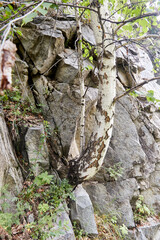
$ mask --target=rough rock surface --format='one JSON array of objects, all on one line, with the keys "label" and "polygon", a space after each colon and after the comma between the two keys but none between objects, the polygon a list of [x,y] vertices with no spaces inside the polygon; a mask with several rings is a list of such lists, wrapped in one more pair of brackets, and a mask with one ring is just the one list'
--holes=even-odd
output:
[{"label": "rough rock surface", "polygon": [[88,194],[87,193],[82,186],[83,185],[78,185],[74,191],[75,199],[75,201],[72,201],[70,208],[71,208],[71,218],[72,222],[75,221],[77,222],[86,234],[96,235],[98,234],[95,220],[94,216],[94,212],[92,204]]},{"label": "rough rock surface", "polygon": [[49,157],[48,148],[47,148],[45,135],[43,123],[41,125],[28,128],[27,132],[25,136],[25,143],[27,151],[28,157],[29,162],[32,170],[35,175],[36,176],[42,172],[46,170],[49,170]]},{"label": "rough rock surface", "polygon": [[133,240],[159,240],[160,238],[160,224],[157,220],[157,219],[148,218],[148,221],[146,225],[138,227],[137,230],[138,231],[134,230],[136,229],[129,231],[129,237]]},{"label": "rough rock surface", "polygon": [[19,85],[18,86],[20,89],[22,96],[22,100],[24,100],[28,101],[31,105],[35,105],[35,103],[33,95],[31,90],[29,86],[28,77],[29,79],[28,72],[28,68],[29,68],[28,64],[24,61],[23,61],[17,57],[15,63],[14,69],[13,72],[14,72],[13,77],[13,85],[15,86]]},{"label": "rough rock surface", "polygon": [[10,137],[5,121],[3,113],[1,107],[0,109],[0,190],[1,192],[1,188],[7,185],[8,187],[8,192],[9,190],[11,194],[14,195],[19,191],[21,190],[23,181],[20,169],[18,167],[18,163],[16,157],[11,141]]},{"label": "rough rock surface", "polygon": [[[41,104],[42,102],[42,108],[46,118],[50,123],[52,129],[56,129],[52,133],[53,138],[58,130],[59,136],[61,140],[61,144],[57,138],[57,143],[58,143],[62,151],[63,147],[63,154],[67,157],[69,150],[75,131],[78,120],[79,122],[80,104],[80,92],[78,86],[70,85],[66,82],[62,83],[58,83],[49,79],[49,80],[44,76],[38,76],[33,78],[34,85],[38,95],[38,99]],[[86,111],[89,112],[89,110],[92,106],[97,97],[97,93],[98,93],[97,89],[90,87],[86,93],[85,97],[86,99]]]},{"label": "rough rock surface", "polygon": [[134,227],[135,225],[133,217],[133,213],[132,208],[130,203],[132,199],[132,197],[137,195],[138,186],[136,180],[132,178],[119,182],[121,183],[115,182],[108,182],[104,184],[95,182],[89,183],[84,184],[84,186],[89,195],[94,206],[101,214],[113,216],[118,216],[118,219],[120,223],[124,223],[127,227]]},{"label": "rough rock surface", "polygon": [[25,57],[26,53],[32,61],[35,67],[41,74],[44,73],[48,74],[47,73],[54,63],[56,59],[57,54],[61,52],[64,48],[64,38],[61,31],[59,30],[54,30],[54,28],[53,27],[49,29],[48,28],[44,29],[38,29],[38,28],[35,23],[34,29],[35,28],[33,33],[33,29],[28,28],[30,27],[21,28],[22,34],[23,35],[19,37],[21,43],[23,47],[23,51],[22,53],[25,60]]},{"label": "rough rock surface", "polygon": [[[160,203],[160,121],[160,113],[158,107],[146,101],[145,94],[148,90],[153,90],[156,98],[160,98],[160,86],[155,81],[144,85],[141,91],[143,94],[136,99],[131,96],[125,96],[117,101],[114,126],[112,139],[101,171],[89,182],[84,186],[97,210],[104,214],[114,211],[120,213],[121,217],[120,221],[131,227],[135,226],[133,215],[133,206],[139,194],[143,194],[145,203],[154,209],[157,214],[159,213]],[[31,24],[26,25],[22,30],[23,35],[20,38],[20,42],[18,46],[21,55],[28,65],[24,64],[26,69],[28,68],[33,86],[32,91],[38,103],[42,105],[43,113],[46,119],[50,122],[52,131],[52,147],[61,158],[71,157],[76,157],[79,153],[79,128],[80,106],[80,93],[77,78],[77,55],[75,51],[68,46],[64,50],[64,42],[66,37],[67,45],[72,42],[73,35],[75,34],[75,22],[73,19],[68,22],[59,21],[49,18],[44,22],[40,17]],[[118,97],[126,88],[131,87],[145,80],[153,77],[153,66],[146,52],[134,45],[128,48],[120,48],[117,52],[117,65],[118,69],[117,92]],[[97,95],[97,76],[86,69],[84,72],[85,82],[88,83],[93,80],[92,86],[86,84],[86,127],[85,132],[86,144],[91,134],[94,123],[95,106]],[[85,40],[94,45],[94,38],[91,30],[88,26],[82,28],[83,36]],[[117,166],[123,170],[115,179],[111,174],[110,170]],[[140,229],[146,239],[151,237],[145,232],[148,230]],[[158,229],[154,236],[156,240],[160,237],[159,230]],[[136,240],[142,239],[141,235],[138,239],[138,233],[136,233]],[[29,142],[30,152],[34,153]],[[25,71],[26,76],[24,81],[27,81],[27,71]],[[84,200],[80,199],[80,206]],[[151,232],[154,227],[150,225]],[[44,160],[48,161],[47,156]],[[5,158],[1,156],[0,159]]]},{"label": "rough rock surface", "polygon": [[[65,208],[68,208],[65,206],[61,205],[59,211],[59,213],[56,220],[56,223],[54,223],[54,228],[52,229],[56,232],[55,233],[57,232],[57,236],[55,237],[47,238],[47,240],[52,240],[50,239],[57,240],[76,240],[73,229],[72,224],[69,217],[68,213],[67,213]],[[61,226],[61,230],[59,230],[59,221],[62,224],[60,224]]]}]

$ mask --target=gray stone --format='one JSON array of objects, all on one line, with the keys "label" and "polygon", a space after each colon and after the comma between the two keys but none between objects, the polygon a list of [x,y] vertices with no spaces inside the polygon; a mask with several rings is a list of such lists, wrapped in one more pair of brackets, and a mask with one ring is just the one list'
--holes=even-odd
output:
[{"label": "gray stone", "polygon": [[[42,107],[45,117],[50,123],[53,130],[52,135],[54,139],[55,133],[58,129],[59,138],[60,137],[63,148],[63,153],[67,156],[69,151],[72,140],[76,130],[76,126],[80,116],[80,92],[79,87],[75,86],[71,86],[66,83],[59,83],[50,80],[44,76],[38,76],[33,78],[34,83],[37,93],[37,97],[40,103],[42,103]],[[86,114],[88,118],[87,124],[90,125],[89,128],[91,128],[90,121],[90,118],[88,114],[93,104],[96,100],[98,92],[97,88],[88,88],[85,96],[86,102]],[[89,137],[90,132],[86,135]],[[55,144],[59,142],[58,139]]]},{"label": "gray stone", "polygon": [[62,19],[63,20],[59,19],[60,20],[56,19],[56,20],[52,17],[48,17],[40,16],[36,18],[35,18],[31,24],[30,22],[30,26],[36,27],[37,29],[41,30],[50,31],[52,27],[55,31],[56,29],[62,31],[63,35],[66,37],[67,41],[71,40],[74,35],[76,32],[76,21],[67,19],[66,21]]},{"label": "gray stone", "polygon": [[155,218],[148,218],[148,222],[142,226],[138,226],[137,228],[131,231],[130,229],[129,234],[129,236],[133,238],[130,239],[135,240],[159,240],[160,238],[160,222]]},{"label": "gray stone", "polygon": [[72,224],[69,217],[67,212],[68,210],[66,204],[67,203],[62,204],[64,205],[60,204],[56,218],[53,223],[53,229],[50,230],[55,234],[55,237],[48,237],[47,240],[52,240],[50,239],[57,240],[76,240],[73,229]]},{"label": "gray stone", "polygon": [[47,148],[45,135],[43,123],[42,125],[31,127],[29,127],[25,136],[25,143],[28,156],[29,162],[34,174],[36,176],[45,170],[48,170],[49,168],[49,157],[48,148]]},{"label": "gray stone", "polygon": [[34,77],[33,76],[33,80],[32,78],[35,87],[36,95],[37,98],[39,103],[40,103],[43,110],[44,115],[48,115],[47,114],[49,110],[49,107],[47,102],[46,99],[48,97],[49,89],[48,85],[48,81],[46,77],[42,75],[38,75]]},{"label": "gray stone", "polygon": [[[57,68],[55,78],[58,82],[62,82],[70,84],[74,84],[79,85],[79,80],[77,79],[78,75],[78,59],[76,51],[71,49],[65,49],[64,52],[60,53],[58,56],[62,59],[60,62],[60,63]],[[85,80],[91,70],[87,69],[88,66],[92,66],[93,69],[93,65],[87,60],[84,60],[83,63],[83,76]]]},{"label": "gray stone", "polygon": [[13,71],[13,86],[17,86],[20,88],[21,94],[21,100],[24,101],[26,100],[27,101],[32,105],[34,106],[35,104],[34,98],[31,90],[28,83],[28,64],[24,61],[23,61],[18,58],[16,58],[15,65]]},{"label": "gray stone", "polygon": [[92,45],[96,45],[96,42],[95,37],[93,33],[93,30],[87,25],[82,25],[82,36],[86,41]]},{"label": "gray stone", "polygon": [[113,215],[118,216],[119,223],[123,223],[128,227],[133,227],[135,226],[133,217],[133,213],[131,205],[131,201],[133,197],[134,196],[138,195],[138,185],[135,179],[133,177],[132,179],[128,179],[124,181],[116,182],[107,182],[104,187],[104,185],[99,183],[88,183],[84,185],[85,188],[88,193],[95,208],[102,214],[110,215],[113,216]]},{"label": "gray stone", "polygon": [[111,138],[110,148],[109,148],[105,158],[102,170],[94,177],[94,180],[106,179],[110,180],[108,178],[107,168],[119,163],[123,170],[122,173],[122,177],[123,179],[127,179],[129,177],[141,177],[143,173],[143,169],[141,169],[141,164],[145,161],[146,157],[146,156],[143,150],[139,141],[139,138],[137,130],[134,123],[131,118],[128,112],[125,108],[123,104],[117,102],[116,107],[115,118],[114,123],[112,139]]},{"label": "gray stone", "polygon": [[[23,47],[31,59],[35,66],[39,71],[42,75],[42,73],[46,73],[47,74],[49,70],[55,62],[57,54],[58,54],[63,51],[64,47],[64,38],[61,31],[59,30],[55,30],[52,28],[44,30],[38,30],[33,28],[33,29],[25,27],[26,28],[20,28],[21,32],[22,32],[22,36],[19,36],[21,42],[23,46]],[[24,56],[25,59],[25,52],[23,52]]]},{"label": "gray stone", "polygon": [[22,184],[23,180],[22,176],[21,171],[18,165],[18,161],[15,154],[10,137],[5,121],[3,113],[1,109],[0,110],[0,144],[1,148],[0,153],[0,196],[1,194],[1,188],[2,188],[7,185],[8,186],[7,190],[9,191],[12,196],[17,194],[22,188]]},{"label": "gray stone", "polygon": [[87,193],[82,186],[83,185],[78,185],[74,191],[75,199],[76,200],[71,203],[71,216],[72,222],[75,221],[78,223],[85,233],[93,235],[97,235],[98,234],[95,220],[94,216],[94,212],[92,204],[88,194]]},{"label": "gray stone", "polygon": [[123,66],[123,68],[125,64],[128,65],[125,69],[129,72],[133,71],[132,72],[132,74],[139,73],[141,78],[149,78],[153,76],[153,66],[151,61],[147,53],[139,47],[138,47],[134,44],[131,45],[131,44],[126,47],[121,47],[116,51],[117,61],[118,64]]},{"label": "gray stone", "polygon": [[149,206],[150,209],[154,209],[155,214],[159,214],[160,212],[160,191],[159,187],[150,186],[149,188],[143,190],[141,193],[144,197],[144,201],[147,206]]},{"label": "gray stone", "polygon": [[34,214],[32,212],[28,217],[27,221],[29,222],[27,223],[33,223],[35,221]]}]

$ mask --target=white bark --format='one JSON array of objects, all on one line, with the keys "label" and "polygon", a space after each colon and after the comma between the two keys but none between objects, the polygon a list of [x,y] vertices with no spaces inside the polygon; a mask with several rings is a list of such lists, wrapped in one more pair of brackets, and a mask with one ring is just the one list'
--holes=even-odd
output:
[{"label": "white bark", "polygon": [[[93,133],[89,142],[87,148],[82,156],[78,159],[70,161],[70,166],[69,177],[71,182],[78,183],[87,180],[95,175],[102,165],[108,148],[111,137],[113,125],[113,121],[114,113],[115,109],[113,100],[116,95],[116,78],[115,55],[115,48],[114,44],[109,45],[111,42],[106,40],[105,45],[103,44],[97,49],[99,57],[99,89],[97,106],[97,110],[95,120],[95,125]],[[112,32],[112,28],[111,24],[107,23],[107,24],[99,22],[98,15],[92,11],[91,16],[92,26],[96,40],[97,44],[102,43],[103,38],[107,38],[111,39]],[[104,1],[104,5],[101,8],[99,14],[102,18],[106,18],[107,14],[107,1]],[[108,45],[110,46],[106,47]]]},{"label": "white bark", "polygon": [[[84,137],[85,129],[85,96],[84,98],[85,92],[84,80],[83,73],[83,65],[82,48],[82,35],[81,24],[79,16],[79,11],[76,7],[75,10],[76,19],[77,27],[77,43],[78,61],[79,79],[80,87],[81,105],[80,125],[80,154],[81,156],[85,143],[85,135]],[[76,0],[76,5],[78,4]]]}]

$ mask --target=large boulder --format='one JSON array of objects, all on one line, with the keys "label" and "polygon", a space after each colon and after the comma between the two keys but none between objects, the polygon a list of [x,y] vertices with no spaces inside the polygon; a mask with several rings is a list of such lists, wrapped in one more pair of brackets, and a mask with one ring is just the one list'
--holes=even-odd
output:
[{"label": "large boulder", "polygon": [[35,24],[32,28],[28,27],[20,28],[20,30],[22,34],[19,38],[21,43],[23,47],[23,51],[21,47],[21,54],[23,54],[24,58],[24,60],[26,55],[30,58],[33,63],[35,67],[41,74],[45,73],[47,74],[54,63],[58,54],[62,52],[64,48],[64,38],[62,32],[59,30],[54,30],[53,26],[50,27],[50,29],[39,29],[37,25]]},{"label": "large boulder", "polygon": [[135,225],[133,216],[133,212],[131,204],[132,197],[138,195],[138,185],[135,179],[131,178],[126,180],[118,182],[108,182],[104,184],[95,182],[87,183],[84,186],[86,190],[90,197],[95,209],[97,209],[100,214],[113,216],[117,216],[119,223],[123,223],[128,227],[134,227]]},{"label": "large boulder", "polygon": [[46,30],[50,31],[51,28],[54,28],[56,30],[60,30],[66,39],[66,44],[70,42],[68,41],[71,41],[73,37],[76,32],[76,21],[73,19],[68,19],[66,20],[62,18],[56,19],[55,19],[52,17],[47,17],[39,16],[34,19],[32,23],[30,23],[30,26],[35,26],[39,29],[42,30]]},{"label": "large boulder", "polygon": [[[35,76],[33,80],[37,93],[37,97],[39,101],[42,105],[42,107],[45,117],[50,123],[53,130],[51,134],[53,138],[58,136],[57,141],[54,145],[59,144],[60,148],[63,149],[63,153],[66,157],[68,155],[72,140],[75,134],[76,130],[76,124],[77,126],[79,121],[80,115],[80,91],[78,86],[74,85],[70,85],[66,82],[58,83],[44,76]],[[90,112],[90,108],[92,107],[95,102],[97,98],[98,89],[89,87],[85,95],[86,103],[86,116]],[[87,121],[90,121],[89,117]],[[90,125],[91,122],[87,124]],[[70,150],[71,156],[72,154]]]},{"label": "large boulder", "polygon": [[[74,84],[78,85],[80,84],[78,78],[78,56],[75,50],[69,49],[65,49],[63,52],[58,55],[61,59],[60,63],[57,68],[55,77],[56,81],[70,84]],[[90,61],[86,59],[84,60],[83,61],[83,78],[86,79],[91,70],[90,71],[90,67],[94,68],[94,67]]]}]

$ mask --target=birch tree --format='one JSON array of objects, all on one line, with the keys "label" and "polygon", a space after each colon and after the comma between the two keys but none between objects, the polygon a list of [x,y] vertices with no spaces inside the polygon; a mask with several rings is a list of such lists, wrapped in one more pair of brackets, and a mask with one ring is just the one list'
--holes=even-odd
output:
[{"label": "birch tree", "polygon": [[[82,156],[77,159],[70,161],[69,177],[72,183],[78,183],[92,178],[98,171],[102,165],[111,139],[114,116],[116,96],[116,77],[115,54],[115,42],[120,42],[121,46],[126,45],[133,40],[129,38],[132,30],[133,39],[135,36],[135,42],[148,37],[146,34],[148,30],[151,26],[151,19],[146,17],[157,16],[160,12],[149,13],[151,12],[146,13],[147,1],[142,2],[138,1],[134,2],[124,1],[120,1],[106,0],[102,1],[95,0],[91,2],[91,24],[96,40],[98,56],[99,81],[98,92],[98,97],[96,109],[95,123],[93,132],[87,147]],[[133,25],[136,20],[139,27],[140,28],[133,33]],[[112,15],[109,11],[109,4],[112,4]],[[141,86],[148,82],[144,81]],[[117,33],[120,36],[118,41]],[[125,93],[117,98],[124,96]],[[152,81],[155,79],[151,79],[148,81]],[[152,21],[155,21],[155,17]],[[124,33],[126,34],[124,39]]]},{"label": "birch tree", "polygon": [[107,40],[104,44],[104,38],[112,39],[112,27],[111,23],[106,23],[101,20],[101,18],[105,18],[109,15],[107,10],[108,6],[108,2],[104,1],[103,5],[100,5],[99,1],[92,2],[92,7],[98,10],[98,14],[92,11],[91,14],[91,24],[97,44],[98,62],[99,76],[98,97],[96,109],[95,124],[93,132],[87,147],[80,158],[76,159],[70,161],[69,178],[72,183],[78,183],[86,180],[94,176],[99,169],[102,165],[106,152],[108,148],[112,132],[113,125],[113,121],[115,108],[113,100],[116,95],[116,77],[115,54],[115,44],[110,44],[112,40]]}]

